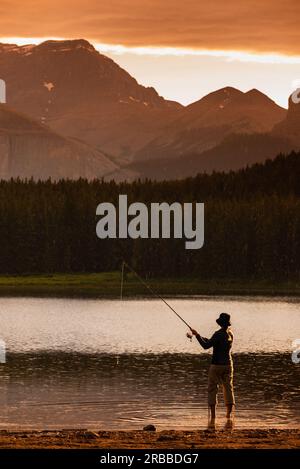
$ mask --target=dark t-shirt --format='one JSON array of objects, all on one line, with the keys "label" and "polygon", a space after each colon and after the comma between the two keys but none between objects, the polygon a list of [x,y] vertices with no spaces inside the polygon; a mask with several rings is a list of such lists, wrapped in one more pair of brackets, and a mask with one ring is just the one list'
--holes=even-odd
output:
[{"label": "dark t-shirt", "polygon": [[230,329],[224,330],[226,329],[221,328],[213,334],[213,336],[209,339],[196,335],[197,340],[204,349],[208,349],[213,347],[212,364],[221,365],[227,365],[232,364],[232,360],[231,351],[233,340],[233,334]]}]

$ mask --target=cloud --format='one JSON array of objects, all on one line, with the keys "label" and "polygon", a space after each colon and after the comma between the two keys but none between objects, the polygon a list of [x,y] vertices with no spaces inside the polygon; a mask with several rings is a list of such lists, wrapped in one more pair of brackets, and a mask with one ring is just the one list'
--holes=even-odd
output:
[{"label": "cloud", "polygon": [[[156,47],[146,47],[140,46],[138,47],[98,43],[94,43],[95,48],[101,53],[107,54],[118,55],[128,54],[140,56],[154,56],[159,57],[163,56],[186,57],[210,57],[222,59],[229,61],[235,61],[247,63],[252,62],[268,64],[291,64],[293,65],[300,64],[300,56],[294,55],[289,55],[270,53],[249,53],[241,51],[223,50],[218,50],[202,49],[200,50],[188,48],[166,47],[162,46]],[[37,43],[41,42],[40,38],[30,42]],[[26,42],[22,41],[24,45]]]},{"label": "cloud", "polygon": [[131,47],[164,47],[206,50],[227,50],[296,55],[300,55],[300,40],[299,28],[300,6],[299,0],[211,0],[186,0],[182,1],[174,0],[87,0],[25,0],[1,0],[0,13],[0,26],[1,36],[16,37],[57,37],[76,38],[83,37],[101,43]]}]

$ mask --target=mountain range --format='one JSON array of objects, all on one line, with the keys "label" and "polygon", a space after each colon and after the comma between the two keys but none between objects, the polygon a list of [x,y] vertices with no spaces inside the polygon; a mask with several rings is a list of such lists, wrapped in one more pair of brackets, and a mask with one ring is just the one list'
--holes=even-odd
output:
[{"label": "mountain range", "polygon": [[5,80],[7,88],[7,105],[0,105],[0,178],[16,177],[53,178],[101,177],[118,180],[150,177],[156,179],[181,178],[205,171],[237,169],[300,147],[300,106],[289,100],[289,110],[282,108],[260,91],[253,89],[245,93],[234,88],[228,87],[215,91],[186,107],[158,95],[154,88],[144,87],[112,60],[99,52],[86,40],[47,41],[39,45],[18,46],[9,44],[0,44],[0,78]]}]

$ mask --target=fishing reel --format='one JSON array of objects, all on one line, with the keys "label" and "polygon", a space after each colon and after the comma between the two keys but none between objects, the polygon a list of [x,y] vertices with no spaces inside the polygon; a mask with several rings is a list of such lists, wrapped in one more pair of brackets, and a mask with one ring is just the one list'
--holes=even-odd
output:
[{"label": "fishing reel", "polygon": [[193,334],[192,336],[191,332],[188,331],[186,334],[186,336],[190,341],[191,342],[192,342]]}]

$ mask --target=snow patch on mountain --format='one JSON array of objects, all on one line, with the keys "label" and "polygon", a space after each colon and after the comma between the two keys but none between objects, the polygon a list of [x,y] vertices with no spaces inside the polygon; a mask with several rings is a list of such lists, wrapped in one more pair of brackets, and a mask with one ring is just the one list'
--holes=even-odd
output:
[{"label": "snow patch on mountain", "polygon": [[17,54],[26,56],[32,54],[32,50],[37,46],[30,44],[22,46],[19,46],[15,44],[0,44],[0,51],[11,53],[17,53]]},{"label": "snow patch on mountain", "polygon": [[43,86],[47,88],[49,92],[53,91],[51,90],[56,86],[51,82],[45,82],[44,81]]}]

